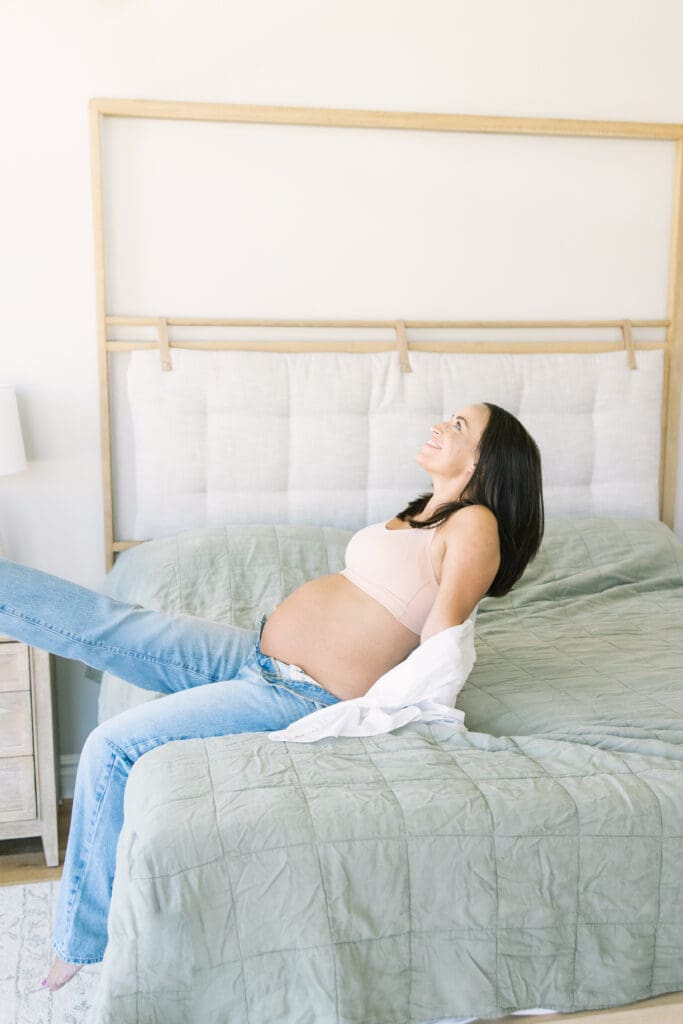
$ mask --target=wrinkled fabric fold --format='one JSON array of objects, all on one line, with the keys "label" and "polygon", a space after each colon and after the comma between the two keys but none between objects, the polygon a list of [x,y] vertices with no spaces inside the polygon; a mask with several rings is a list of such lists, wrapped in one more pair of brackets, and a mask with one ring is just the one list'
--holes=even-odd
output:
[{"label": "wrinkled fabric fold", "polygon": [[386,733],[412,722],[444,721],[464,728],[464,712],[454,708],[457,696],[464,685],[476,660],[474,644],[474,622],[468,618],[464,623],[450,627],[432,636],[413,650],[407,658],[379,678],[365,695],[318,710],[294,722],[287,728],[269,733],[269,738],[274,741],[311,742],[327,737],[376,735]]}]

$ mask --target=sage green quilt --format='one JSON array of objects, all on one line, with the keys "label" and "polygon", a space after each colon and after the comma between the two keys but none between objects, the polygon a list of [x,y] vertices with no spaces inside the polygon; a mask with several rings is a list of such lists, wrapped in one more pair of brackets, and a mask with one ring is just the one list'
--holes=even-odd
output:
[{"label": "sage green quilt", "polygon": [[[102,982],[88,1024],[407,1024],[459,1017],[493,1017],[535,1006],[567,1012],[613,1006],[683,989],[683,548],[662,523],[624,519],[549,520],[542,551],[509,597],[482,601],[476,623],[477,663],[458,700],[469,732],[421,722],[378,737],[326,739],[310,745],[272,743],[264,733],[171,743],[144,756],[133,768],[127,789]],[[191,531],[186,536],[133,549],[113,572],[116,595],[132,599],[151,580],[176,575],[190,536],[198,555],[197,590],[220,586],[209,545],[227,546],[223,531]],[[269,568],[256,544],[259,577],[280,580],[280,598],[287,592],[286,545]],[[344,561],[314,566],[310,576],[340,569]],[[318,527],[286,528],[310,532],[311,551],[321,539]],[[230,564],[244,561],[243,545],[233,545]],[[241,603],[253,613],[252,594]],[[183,576],[193,572],[185,556]]]}]

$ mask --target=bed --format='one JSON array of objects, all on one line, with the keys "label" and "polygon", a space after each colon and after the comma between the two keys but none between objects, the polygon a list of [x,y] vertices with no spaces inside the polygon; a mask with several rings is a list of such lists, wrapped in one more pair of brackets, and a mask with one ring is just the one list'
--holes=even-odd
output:
[{"label": "bed", "polygon": [[[168,338],[182,320],[107,316],[99,265],[108,594],[149,607],[192,614],[251,628],[301,582],[343,568],[345,547],[356,528],[392,516],[425,486],[409,456],[428,425],[456,404],[487,397],[517,414],[540,443],[548,524],[541,552],[506,599],[484,599],[476,620],[477,663],[458,699],[467,730],[418,722],[383,736],[329,739],[306,745],[271,743],[265,733],[169,744],[140,758],[129,779],[102,977],[89,1024],[236,1020],[257,1024],[396,1024],[495,1019],[525,1012],[572,1013],[597,1024],[603,1008],[623,1007],[632,1020],[675,1021],[683,1006],[683,882],[683,547],[672,531],[680,372],[676,306],[663,345],[633,338],[649,321],[613,320],[617,343],[518,346],[516,350],[408,340],[407,334],[454,325],[385,321],[391,339],[369,349],[224,343],[204,347]],[[100,697],[100,720],[155,696],[105,674]],[[282,445],[264,452],[257,468],[240,455],[256,421],[284,424]],[[106,116],[190,116],[187,107],[97,101],[93,123]],[[154,330],[154,341],[109,341],[107,331],[124,323]],[[305,453],[314,419],[322,451],[345,454],[312,466]],[[120,411],[109,419],[110,392],[115,392]],[[112,494],[112,476],[129,484]],[[212,112],[237,117],[236,107]]]},{"label": "bed", "polygon": [[[664,524],[638,519],[550,519],[542,552],[507,599],[482,601],[477,618],[477,663],[458,700],[469,730],[463,733],[439,724],[407,726],[383,737],[326,740],[307,746],[273,744],[262,734],[169,744],[142,758],[130,777],[96,1021],[300,1021],[405,1024],[455,1017],[493,1017],[536,1006],[567,1012],[633,1002],[683,987],[683,611],[683,547]],[[303,572],[341,569],[348,531],[307,527],[230,527],[192,531],[137,547],[118,560],[109,578],[111,594],[122,599],[248,625],[258,602],[266,610],[296,586]],[[237,583],[241,606],[228,609],[221,602]],[[206,587],[207,566],[216,567],[212,588]]]}]

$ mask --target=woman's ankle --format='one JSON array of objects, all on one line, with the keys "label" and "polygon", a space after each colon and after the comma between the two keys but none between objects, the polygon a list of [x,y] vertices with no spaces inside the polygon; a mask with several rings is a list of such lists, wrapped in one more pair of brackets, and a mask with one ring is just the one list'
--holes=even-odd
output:
[{"label": "woman's ankle", "polygon": [[69,963],[56,956],[47,977],[41,982],[41,986],[50,991],[55,991],[62,987],[76,975],[82,968],[84,964]]}]

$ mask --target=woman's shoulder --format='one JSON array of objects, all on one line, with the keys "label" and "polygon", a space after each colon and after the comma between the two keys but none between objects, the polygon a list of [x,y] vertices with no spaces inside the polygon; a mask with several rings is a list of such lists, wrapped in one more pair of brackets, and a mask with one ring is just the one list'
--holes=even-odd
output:
[{"label": "woman's shoulder", "polygon": [[451,580],[454,586],[461,587],[463,578],[480,590],[478,600],[487,593],[499,570],[501,563],[501,547],[496,516],[488,507],[481,505],[467,505],[453,513],[443,525],[441,586]]},{"label": "woman's shoulder", "polygon": [[496,516],[490,508],[482,504],[472,504],[464,506],[451,514],[444,524],[452,530],[473,529],[498,530],[498,522]]},{"label": "woman's shoulder", "polygon": [[474,544],[481,548],[488,550],[491,556],[497,556],[500,551],[500,540],[497,517],[486,505],[472,504],[463,507],[455,512],[444,522],[442,532],[443,540],[447,548],[452,544],[470,546]]}]

